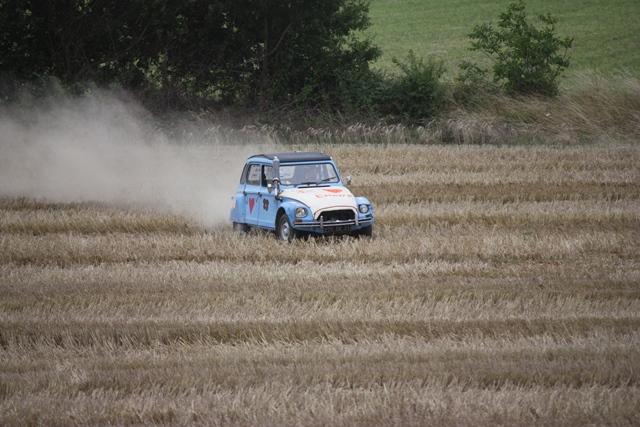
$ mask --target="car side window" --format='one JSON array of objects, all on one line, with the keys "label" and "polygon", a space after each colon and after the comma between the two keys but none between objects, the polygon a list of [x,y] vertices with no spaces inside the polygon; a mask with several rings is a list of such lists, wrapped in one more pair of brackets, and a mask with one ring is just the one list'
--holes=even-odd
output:
[{"label": "car side window", "polygon": [[246,180],[248,186],[249,185],[260,185],[261,173],[261,165],[257,164],[251,164],[249,167]]},{"label": "car side window", "polygon": [[240,179],[240,184],[245,184],[245,179],[247,174],[247,170],[248,166],[246,165],[245,165],[242,172]]},{"label": "car side window", "polygon": [[273,180],[273,168],[274,167],[265,165],[264,167],[263,165],[262,185],[263,187],[267,187],[269,183]]}]

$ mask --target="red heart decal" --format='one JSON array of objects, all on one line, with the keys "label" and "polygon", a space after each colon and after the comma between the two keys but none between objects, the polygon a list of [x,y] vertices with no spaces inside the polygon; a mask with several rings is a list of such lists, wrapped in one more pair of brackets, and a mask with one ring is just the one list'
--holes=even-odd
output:
[{"label": "red heart decal", "polygon": [[255,205],[255,199],[250,197],[249,202],[250,213],[252,213],[252,211]]}]

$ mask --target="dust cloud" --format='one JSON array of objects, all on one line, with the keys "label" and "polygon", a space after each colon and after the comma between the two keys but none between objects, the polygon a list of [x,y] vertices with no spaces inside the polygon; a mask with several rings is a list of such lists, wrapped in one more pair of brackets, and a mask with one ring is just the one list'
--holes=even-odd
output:
[{"label": "dust cloud", "polygon": [[79,202],[90,201],[185,214],[206,226],[214,226],[228,222],[230,200],[235,190],[242,166],[248,156],[257,152],[269,150],[270,142],[246,144],[241,141],[227,141],[203,127],[172,131],[173,136],[155,126],[148,113],[126,93],[97,91],[93,95],[85,97],[71,97],[64,94],[36,101],[28,100],[0,107],[0,197],[23,197],[52,202]]}]

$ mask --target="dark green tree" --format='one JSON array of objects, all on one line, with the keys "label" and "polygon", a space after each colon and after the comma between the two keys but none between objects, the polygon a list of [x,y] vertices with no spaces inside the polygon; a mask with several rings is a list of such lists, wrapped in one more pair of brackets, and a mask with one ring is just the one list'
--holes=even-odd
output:
[{"label": "dark green tree", "polygon": [[388,117],[398,117],[416,123],[422,122],[438,115],[444,105],[445,93],[445,85],[440,80],[445,70],[442,62],[430,57],[426,60],[417,57],[414,52],[410,51],[405,62],[393,57],[393,63],[399,67],[402,74],[398,76],[385,79],[380,86],[379,96],[376,100],[379,112]]},{"label": "dark green tree", "polygon": [[138,47],[145,39],[152,25],[143,18],[142,1],[123,2],[116,0],[63,0],[54,2],[43,0],[0,0],[0,72],[26,78],[34,76],[54,76],[67,85],[86,81],[99,82],[110,82],[129,75],[132,65],[138,58]]},{"label": "dark green tree", "polygon": [[[245,99],[249,102],[263,105],[267,103],[318,105],[339,105],[345,80],[355,80],[369,72],[369,63],[378,57],[380,51],[369,42],[356,36],[356,32],[365,29],[369,25],[368,14],[368,0],[258,0],[254,1],[230,1],[229,13],[248,48],[245,58],[237,65],[240,69],[240,86],[246,90]],[[247,14],[248,3],[251,4],[251,13]]]},{"label": "dark green tree", "polygon": [[[548,13],[539,15],[538,19],[544,25],[539,29],[528,21],[523,0],[509,4],[506,12],[499,14],[500,20],[496,29],[490,24],[477,25],[469,35],[472,41],[470,50],[482,52],[491,60],[494,80],[512,92],[522,94],[536,94],[552,96],[558,93],[558,78],[569,65],[568,52],[573,42],[573,38],[561,38],[556,35],[555,24],[557,20]],[[466,78],[473,78],[487,71],[472,62],[464,62],[460,65],[466,73]]]},{"label": "dark green tree", "polygon": [[155,95],[170,105],[181,104],[194,99],[214,100],[226,104],[259,105],[320,105],[341,108],[353,83],[369,73],[369,63],[379,55],[378,48],[355,34],[369,25],[368,0],[129,0],[0,0],[0,74],[26,80],[43,76],[52,76],[68,87],[87,82],[102,84],[116,83],[145,96]]}]

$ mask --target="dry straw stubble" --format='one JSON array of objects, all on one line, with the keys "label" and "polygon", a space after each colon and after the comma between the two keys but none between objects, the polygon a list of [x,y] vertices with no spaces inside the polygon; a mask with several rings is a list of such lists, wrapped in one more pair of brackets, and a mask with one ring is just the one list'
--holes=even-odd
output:
[{"label": "dry straw stubble", "polygon": [[553,425],[640,423],[638,360],[640,313],[640,190],[639,149],[632,145],[552,148],[548,147],[320,146],[340,162],[343,174],[355,175],[353,191],[370,196],[377,209],[376,237],[372,240],[314,239],[283,245],[266,233],[234,234],[227,225],[207,229],[183,216],[94,204],[59,204],[12,199],[2,201],[0,231],[0,420],[1,424],[240,425],[463,425],[530,424]]}]

